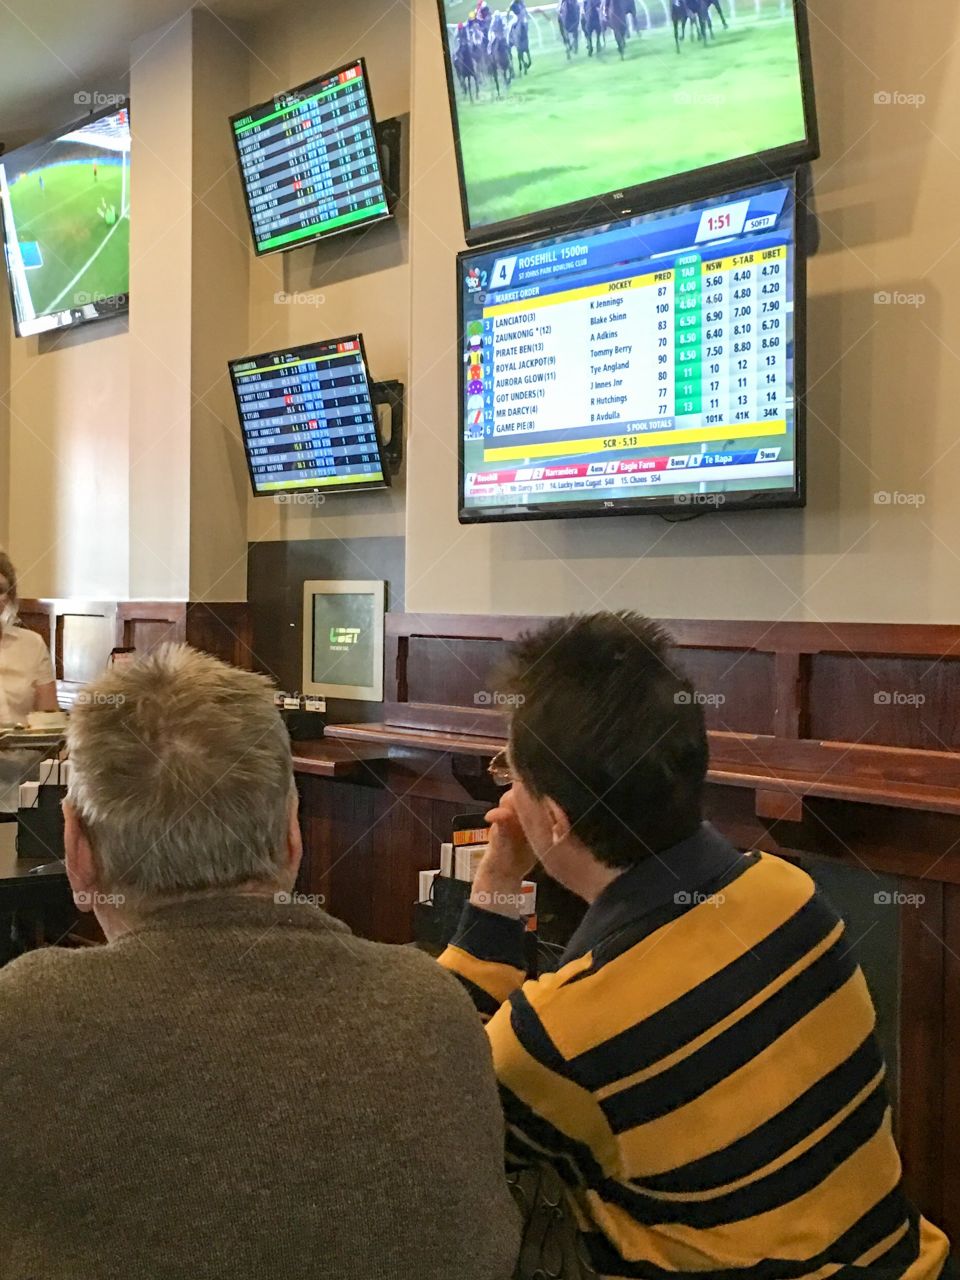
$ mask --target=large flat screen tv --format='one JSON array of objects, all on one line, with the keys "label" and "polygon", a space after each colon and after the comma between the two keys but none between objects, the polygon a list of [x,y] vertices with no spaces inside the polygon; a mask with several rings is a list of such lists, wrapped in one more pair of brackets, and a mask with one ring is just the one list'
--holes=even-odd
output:
[{"label": "large flat screen tv", "polygon": [[805,266],[795,181],[789,178],[558,236],[461,254],[458,262],[461,342],[460,381],[460,518],[462,523],[654,511],[680,517],[711,510],[802,505],[804,494],[804,434],[803,427]]},{"label": "large flat screen tv", "polygon": [[124,101],[40,140],[0,156],[0,199],[5,255],[16,333],[22,337],[112,317],[128,310],[130,175],[131,133],[129,107]]},{"label": "large flat screen tv", "polygon": [[229,363],[254,495],[354,492],[388,486],[391,480],[385,462],[361,334],[235,360]]},{"label": "large flat screen tv", "polygon": [[561,0],[560,5],[526,6],[522,0],[494,7],[481,0],[439,0],[467,244],[624,215],[733,184],[760,181],[814,159],[819,152],[806,15],[803,0]]},{"label": "large flat screen tv", "polygon": [[334,234],[365,226],[391,216],[383,175],[372,100],[364,61],[359,60],[232,117],[231,122],[256,252],[261,254],[290,249]]}]

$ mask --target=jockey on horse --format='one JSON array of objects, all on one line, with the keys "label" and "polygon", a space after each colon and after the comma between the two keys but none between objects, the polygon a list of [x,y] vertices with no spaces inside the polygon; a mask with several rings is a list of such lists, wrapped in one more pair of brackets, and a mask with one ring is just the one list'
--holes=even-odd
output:
[{"label": "jockey on horse", "polygon": [[511,48],[516,48],[521,74],[528,70],[532,63],[529,47],[529,14],[524,0],[511,0],[507,11],[510,16],[508,31],[508,42]]},{"label": "jockey on horse", "polygon": [[479,0],[475,12],[475,17],[477,22],[482,30],[485,42],[488,39],[492,20],[492,11],[488,0]]}]

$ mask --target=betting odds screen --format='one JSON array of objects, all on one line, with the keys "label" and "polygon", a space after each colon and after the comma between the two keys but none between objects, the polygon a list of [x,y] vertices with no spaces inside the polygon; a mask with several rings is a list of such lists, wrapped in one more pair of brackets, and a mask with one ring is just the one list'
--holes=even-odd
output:
[{"label": "betting odds screen", "polygon": [[382,460],[375,408],[372,401],[362,338],[355,336],[229,362],[254,493],[260,495],[316,490],[324,493],[384,487],[390,483]]},{"label": "betting odds screen", "polygon": [[616,510],[796,504],[801,498],[796,395],[795,306],[797,302],[796,191],[792,181],[780,181],[582,232],[460,256],[460,276],[463,343],[461,521],[594,514]]},{"label": "betting odds screen", "polygon": [[231,119],[257,253],[289,248],[318,238],[390,216],[365,66],[363,60],[285,94]]}]

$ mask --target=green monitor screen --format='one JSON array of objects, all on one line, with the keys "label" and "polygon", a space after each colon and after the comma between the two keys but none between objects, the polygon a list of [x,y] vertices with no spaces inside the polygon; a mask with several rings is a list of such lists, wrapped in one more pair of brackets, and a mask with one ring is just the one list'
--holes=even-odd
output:
[{"label": "green monitor screen", "polygon": [[304,583],[304,674],[303,687],[305,693],[378,702],[383,697],[383,644],[385,584],[381,582],[316,581]]},{"label": "green monitor screen", "polygon": [[333,234],[364,226],[391,216],[383,176],[374,114],[365,65],[362,59],[234,116],[231,122],[256,252],[262,254],[292,248]]}]

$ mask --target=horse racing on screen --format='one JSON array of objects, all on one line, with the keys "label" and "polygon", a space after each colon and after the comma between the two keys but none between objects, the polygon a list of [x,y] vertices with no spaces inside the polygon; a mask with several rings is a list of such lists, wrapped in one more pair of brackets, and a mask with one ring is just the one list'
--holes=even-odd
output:
[{"label": "horse racing on screen", "polygon": [[467,237],[472,242],[510,231],[546,229],[559,209],[589,218],[628,211],[635,202],[617,205],[608,198],[659,183],[658,195],[695,174],[744,166],[743,177],[760,181],[776,167],[814,159],[817,145],[805,20],[801,0],[567,0],[541,5],[521,0],[487,0],[440,0]]}]

